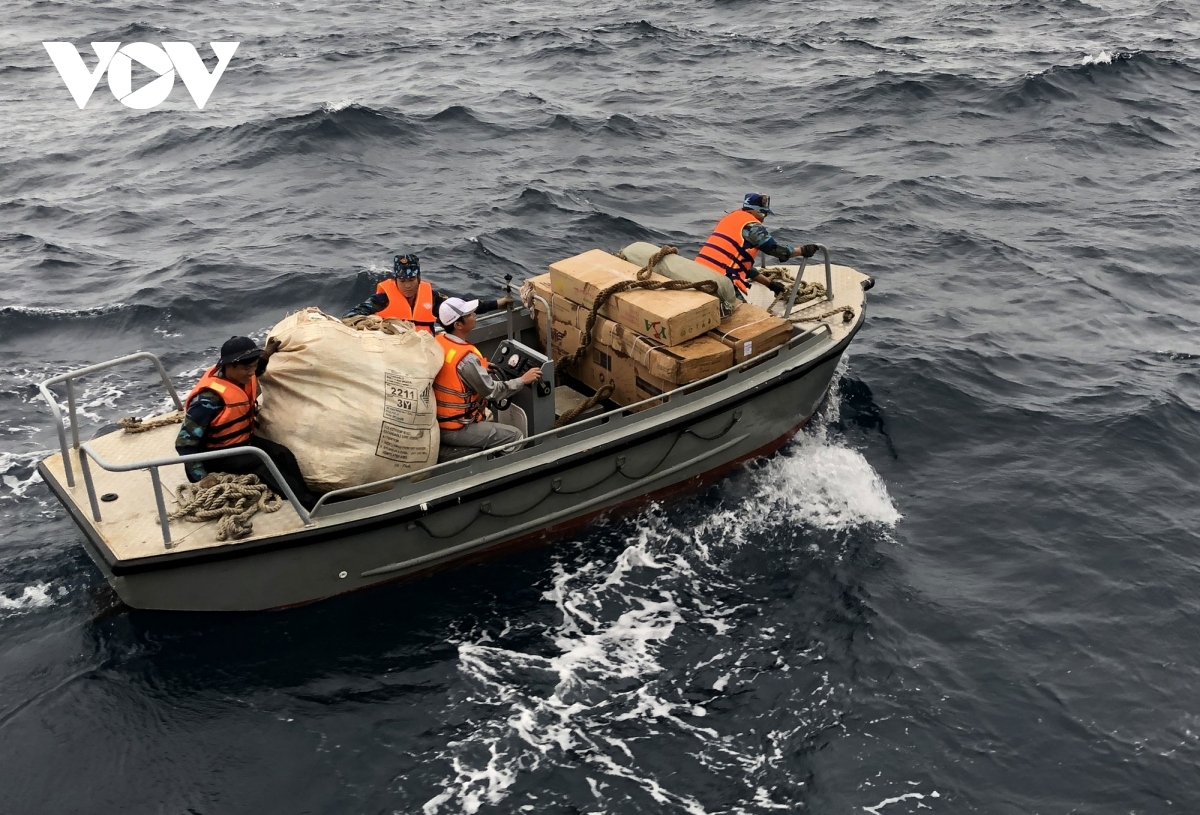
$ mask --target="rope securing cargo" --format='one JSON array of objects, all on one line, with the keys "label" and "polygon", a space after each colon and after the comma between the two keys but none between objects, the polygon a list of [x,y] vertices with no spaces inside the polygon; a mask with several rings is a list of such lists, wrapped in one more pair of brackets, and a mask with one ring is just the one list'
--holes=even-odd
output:
[{"label": "rope securing cargo", "polygon": [[[282,508],[284,501],[274,493],[253,474],[241,475],[211,473],[198,484],[182,484],[177,487],[176,499],[181,506],[167,516],[172,520],[183,519],[199,523],[218,519],[217,541],[237,540],[250,536],[253,532],[251,517],[261,511],[272,514]],[[210,486],[201,487],[204,482]]]},{"label": "rope securing cargo", "polygon": [[610,297],[618,293],[634,290],[664,290],[669,291],[698,290],[717,297],[718,286],[715,281],[692,282],[678,280],[656,281],[649,279],[656,264],[663,258],[671,254],[677,254],[677,249],[669,245],[665,245],[652,256],[646,266],[638,270],[635,280],[624,280],[609,286],[599,292],[588,309],[588,316],[582,332],[582,344],[575,351],[556,362],[556,370],[563,371],[585,358],[592,341],[592,332],[600,310],[604,307]]}]

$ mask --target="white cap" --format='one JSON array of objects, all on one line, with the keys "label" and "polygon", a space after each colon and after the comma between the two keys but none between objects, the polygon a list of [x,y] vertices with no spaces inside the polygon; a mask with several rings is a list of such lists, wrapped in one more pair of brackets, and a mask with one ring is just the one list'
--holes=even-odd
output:
[{"label": "white cap", "polygon": [[454,323],[466,316],[475,313],[479,305],[479,300],[465,301],[459,298],[453,297],[446,299],[439,308],[439,319],[446,328],[452,327]]}]

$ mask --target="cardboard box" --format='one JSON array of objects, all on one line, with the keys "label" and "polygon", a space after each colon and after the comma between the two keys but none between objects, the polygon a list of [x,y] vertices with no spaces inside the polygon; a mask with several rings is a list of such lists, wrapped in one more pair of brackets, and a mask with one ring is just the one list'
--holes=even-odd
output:
[{"label": "cardboard box", "polygon": [[733,365],[782,345],[791,336],[792,326],[789,321],[772,315],[765,310],[747,303],[741,303],[730,317],[721,323],[718,329],[709,334],[733,350]]},{"label": "cardboard box", "polygon": [[[613,295],[600,310],[600,315],[643,335],[667,345],[676,345],[701,335],[720,325],[719,301],[715,297],[696,290],[668,291],[634,290]],[[592,250],[554,263],[549,266],[553,293],[579,305],[590,307],[600,292],[615,283],[635,278],[638,267],[600,250]],[[664,282],[668,279],[654,274],[650,279]]]},{"label": "cardboard box", "polygon": [[[660,345],[620,324],[598,316],[593,327],[593,337],[586,358],[566,372],[597,391],[609,382],[614,383],[613,401],[619,404],[630,404],[698,380],[727,369],[733,362],[733,350],[715,338],[704,335],[675,346]],[[560,295],[548,295],[549,274],[530,279],[535,290],[549,302],[552,314],[550,355],[557,360],[577,350],[583,342],[588,310]],[[544,306],[535,301],[533,312],[541,342],[545,342],[547,318]]]}]

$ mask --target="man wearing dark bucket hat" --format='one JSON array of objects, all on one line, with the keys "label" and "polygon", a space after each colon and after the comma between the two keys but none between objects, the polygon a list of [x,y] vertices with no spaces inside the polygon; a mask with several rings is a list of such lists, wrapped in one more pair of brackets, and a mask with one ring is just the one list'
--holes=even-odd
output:
[{"label": "man wearing dark bucket hat", "polygon": [[[417,330],[433,333],[436,317],[442,304],[450,296],[436,290],[427,282],[422,281],[419,258],[414,254],[394,255],[392,275],[379,283],[376,292],[366,301],[347,312],[344,317],[376,315],[384,319],[398,319],[413,322]],[[513,301],[508,296],[497,300],[480,300],[478,312],[485,313],[506,307]]]},{"label": "man wearing dark bucket hat", "polygon": [[[216,365],[208,369],[191,391],[185,402],[185,416],[175,443],[176,452],[181,455],[242,446],[253,446],[267,453],[304,507],[311,508],[319,497],[307,487],[294,454],[285,446],[254,434],[257,415],[258,379],[266,369],[270,357],[279,347],[278,340],[271,339],[264,350],[248,337],[234,336],[222,345],[220,357]],[[268,469],[257,455],[244,454],[185,464],[186,475],[191,483],[203,482],[210,471],[237,474],[253,474],[277,494],[284,494]]]},{"label": "man wearing dark bucket hat", "polygon": [[[796,248],[777,242],[763,224],[765,217],[774,213],[770,206],[770,196],[754,192],[744,195],[742,207],[724,216],[703,245],[695,261],[712,269],[715,273],[726,275],[734,284],[742,298],[749,290],[751,282],[760,274],[753,263],[760,251],[784,261],[800,256],[809,258],[818,250],[816,244],[809,244]],[[776,281],[768,285],[778,295],[784,291],[784,285]]]}]

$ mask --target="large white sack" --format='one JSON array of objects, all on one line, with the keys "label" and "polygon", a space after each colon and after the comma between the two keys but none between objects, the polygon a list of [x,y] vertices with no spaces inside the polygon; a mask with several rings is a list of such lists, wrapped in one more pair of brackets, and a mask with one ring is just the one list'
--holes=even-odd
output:
[{"label": "large white sack", "polygon": [[349,487],[413,471],[436,463],[440,441],[432,383],[443,362],[443,352],[430,333],[411,331],[393,335],[378,331],[359,331],[312,307],[288,317],[273,328],[269,336],[282,342],[261,379],[263,393],[258,433],[289,448],[294,453],[307,483],[318,492]]}]

